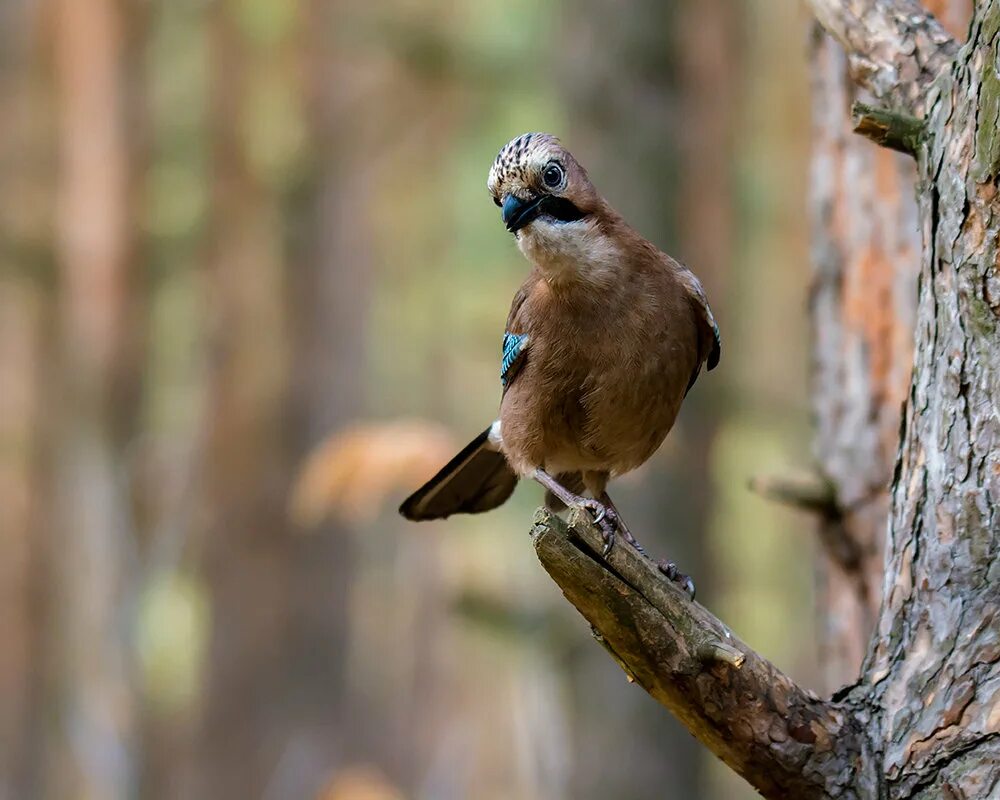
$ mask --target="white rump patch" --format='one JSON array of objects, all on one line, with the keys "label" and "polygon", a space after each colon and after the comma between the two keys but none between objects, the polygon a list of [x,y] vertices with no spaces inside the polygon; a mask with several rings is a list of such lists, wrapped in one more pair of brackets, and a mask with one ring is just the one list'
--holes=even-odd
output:
[{"label": "white rump patch", "polygon": [[493,422],[489,430],[488,439],[488,443],[489,449],[498,452],[502,452],[503,443],[501,429],[501,422],[499,419]]}]

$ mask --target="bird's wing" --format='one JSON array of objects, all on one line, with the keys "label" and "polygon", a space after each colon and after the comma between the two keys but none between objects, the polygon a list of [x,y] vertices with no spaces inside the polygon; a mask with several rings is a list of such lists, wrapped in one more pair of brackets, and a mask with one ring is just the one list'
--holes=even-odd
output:
[{"label": "bird's wing", "polygon": [[699,324],[699,342],[700,360],[707,364],[707,369],[712,370],[719,363],[721,352],[721,336],[713,314],[709,305],[705,291],[697,277],[684,265],[678,264],[680,277],[694,306]]},{"label": "bird's wing", "polygon": [[710,372],[719,362],[721,354],[721,338],[718,326],[709,305],[705,291],[697,277],[684,265],[678,264],[680,278],[687,291],[693,307],[698,325],[699,361],[689,380],[687,391],[693,386],[700,372],[703,363]]},{"label": "bird's wing", "polygon": [[505,390],[523,365],[529,342],[528,334],[517,334],[507,331],[504,335],[503,340],[500,376],[502,386]]},{"label": "bird's wing", "polygon": [[709,353],[706,360],[707,364],[707,369],[710,371],[718,365],[721,355],[721,337],[719,329],[711,310],[706,301],[703,306],[706,325],[710,327],[712,336]]},{"label": "bird's wing", "polygon": [[519,314],[529,293],[529,284],[525,283],[515,294],[508,317],[502,344],[502,355],[500,376],[504,393],[525,363],[530,338],[520,323]]}]

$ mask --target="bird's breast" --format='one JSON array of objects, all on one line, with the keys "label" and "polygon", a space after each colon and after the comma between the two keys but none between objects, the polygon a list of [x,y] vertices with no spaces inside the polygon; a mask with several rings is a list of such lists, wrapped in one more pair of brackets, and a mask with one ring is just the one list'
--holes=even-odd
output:
[{"label": "bird's breast", "polygon": [[594,310],[587,319],[576,316],[560,321],[560,311],[549,306],[548,314],[534,326],[528,356],[516,380],[508,386],[501,405],[504,449],[515,469],[524,474],[539,466],[558,471],[595,470],[620,474],[638,466],[654,452],[671,428],[678,412],[691,367],[660,329],[640,324],[624,310],[608,315],[608,309]]}]

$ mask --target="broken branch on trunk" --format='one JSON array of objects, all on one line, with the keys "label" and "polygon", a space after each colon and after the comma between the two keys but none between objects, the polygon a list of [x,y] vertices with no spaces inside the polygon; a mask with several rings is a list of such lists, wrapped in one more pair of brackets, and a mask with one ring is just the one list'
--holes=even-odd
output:
[{"label": "broken branch on trunk", "polygon": [[748,487],[751,491],[769,500],[819,514],[826,518],[837,518],[840,513],[834,488],[830,481],[813,471],[800,474],[788,475],[756,476],[750,480]]},{"label": "broken branch on trunk", "polygon": [[538,510],[531,536],[540,562],[565,595],[591,625],[596,637],[630,677],[679,718],[692,734],[767,797],[821,798],[835,795],[854,782],[863,744],[859,724],[843,705],[822,700],[799,686],[732,634],[726,626],[667,579],[650,560],[622,541],[604,558],[602,535],[583,512],[572,511],[568,523],[548,511]]},{"label": "broken branch on trunk", "polygon": [[845,510],[839,503],[834,485],[828,478],[814,471],[791,475],[756,476],[750,480],[748,489],[766,499],[818,515],[821,521],[818,531],[822,544],[830,559],[841,567],[846,573],[854,575],[862,565],[863,543],[852,537],[850,530],[842,524]]},{"label": "broken branch on trunk", "polygon": [[911,116],[873,107],[856,101],[852,107],[852,117],[853,131],[884,147],[916,157],[926,133],[922,120]]}]

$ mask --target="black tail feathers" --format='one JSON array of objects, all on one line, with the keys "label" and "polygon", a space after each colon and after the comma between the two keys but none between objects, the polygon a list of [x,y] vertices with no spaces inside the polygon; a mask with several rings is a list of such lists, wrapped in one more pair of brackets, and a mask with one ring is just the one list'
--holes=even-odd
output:
[{"label": "black tail feathers", "polygon": [[488,428],[471,442],[430,480],[402,503],[399,510],[402,516],[410,520],[419,521],[445,518],[455,513],[477,513],[493,509],[505,502],[514,491],[518,478],[509,466],[504,455],[490,447],[489,438],[490,429]]}]

